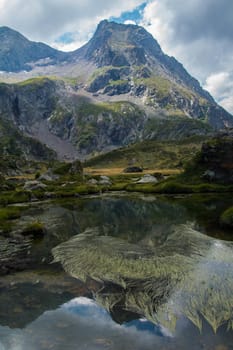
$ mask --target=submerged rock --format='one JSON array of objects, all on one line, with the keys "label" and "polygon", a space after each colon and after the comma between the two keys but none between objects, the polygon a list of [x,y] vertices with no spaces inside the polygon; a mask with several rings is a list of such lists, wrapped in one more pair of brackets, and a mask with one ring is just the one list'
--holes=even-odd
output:
[{"label": "submerged rock", "polygon": [[28,254],[30,249],[31,245],[29,240],[22,239],[20,238],[5,238],[0,240],[0,275],[4,275],[10,272],[18,271],[22,270],[27,267],[30,263],[31,259]]}]

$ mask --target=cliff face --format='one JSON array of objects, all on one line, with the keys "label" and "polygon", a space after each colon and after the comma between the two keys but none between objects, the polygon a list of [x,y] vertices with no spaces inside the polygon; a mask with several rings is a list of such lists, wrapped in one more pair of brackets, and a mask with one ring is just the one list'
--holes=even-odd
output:
[{"label": "cliff face", "polygon": [[204,135],[210,133],[212,129],[208,124],[198,120],[185,118],[176,114],[168,115],[161,110],[159,115],[155,116],[145,111],[143,107],[128,101],[102,102],[94,101],[90,98],[79,95],[62,81],[50,80],[46,78],[39,78],[14,85],[0,84],[0,121],[9,121],[22,132],[36,138],[58,152],[59,157],[71,159],[78,157],[84,158],[89,155],[113,149],[146,139],[172,140],[194,135]]}]

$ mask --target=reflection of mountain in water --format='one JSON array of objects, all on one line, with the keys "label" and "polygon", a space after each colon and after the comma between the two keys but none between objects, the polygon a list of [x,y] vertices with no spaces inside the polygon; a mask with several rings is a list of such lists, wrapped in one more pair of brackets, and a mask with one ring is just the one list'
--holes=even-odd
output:
[{"label": "reflection of mountain in water", "polygon": [[228,322],[228,328],[233,328],[232,306],[233,302],[233,247],[231,243],[223,242],[209,238],[194,230],[189,225],[175,225],[171,231],[163,235],[163,240],[153,239],[157,236],[152,230],[148,234],[144,233],[144,238],[136,243],[131,243],[119,238],[104,236],[96,229],[85,232],[54,248],[53,253],[56,262],[60,261],[67,272],[76,277],[85,281],[89,277],[117,287],[112,289],[106,288],[96,294],[96,299],[108,310],[114,314],[117,307],[142,315],[156,324],[161,324],[174,331],[178,319],[183,315],[189,318],[200,329],[202,325],[201,320],[205,318],[215,331],[223,324]]}]

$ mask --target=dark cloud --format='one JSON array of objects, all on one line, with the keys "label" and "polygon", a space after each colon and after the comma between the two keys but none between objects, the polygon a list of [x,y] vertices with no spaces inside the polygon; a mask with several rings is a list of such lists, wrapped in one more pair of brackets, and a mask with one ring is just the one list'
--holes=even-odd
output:
[{"label": "dark cloud", "polygon": [[[176,57],[181,62],[182,62],[189,72],[208,88],[211,86],[208,82],[208,78],[218,76],[231,76],[233,69],[233,0],[170,0],[150,0],[145,9],[142,23],[158,40],[165,52]],[[233,113],[233,87],[229,86],[225,90],[221,79],[214,80],[215,87],[210,91],[213,95],[224,107]],[[218,83],[222,85],[217,88]],[[224,95],[221,94],[224,88]],[[210,78],[209,82],[214,82]]]},{"label": "dark cloud", "polygon": [[169,0],[165,0],[164,3],[168,11],[172,11],[173,15],[171,19],[170,23],[179,41],[194,41],[204,37],[212,39],[224,40],[228,40],[232,41],[233,25],[233,1],[231,0],[189,0],[190,1],[179,0],[173,1]]}]

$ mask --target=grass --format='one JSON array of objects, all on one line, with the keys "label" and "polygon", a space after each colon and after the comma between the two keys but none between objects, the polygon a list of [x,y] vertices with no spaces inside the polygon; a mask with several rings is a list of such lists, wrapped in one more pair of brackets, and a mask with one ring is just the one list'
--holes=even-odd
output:
[{"label": "grass", "polygon": [[159,99],[161,99],[167,96],[169,93],[172,86],[171,82],[167,79],[163,78],[160,76],[153,76],[155,77],[144,78],[134,79],[135,86],[136,85],[141,85],[141,84],[145,85],[151,89],[155,89],[156,95]]},{"label": "grass", "polygon": [[222,213],[222,214],[220,218],[220,223],[224,226],[231,228],[233,228],[233,206],[231,207],[230,207]]},{"label": "grass", "polygon": [[103,169],[125,168],[131,165],[138,165],[147,169],[182,169],[183,165],[188,161],[200,150],[203,139],[202,136],[183,141],[178,141],[162,142],[150,140],[138,143],[97,156],[88,160],[84,163],[84,167],[90,168]]},{"label": "grass", "polygon": [[84,168],[84,173],[90,175],[102,175],[111,176],[121,175],[126,178],[127,177],[132,177],[132,175],[141,176],[148,173],[152,174],[157,172],[162,174],[166,176],[180,174],[181,170],[179,169],[162,169],[154,168],[144,169],[143,172],[135,173],[131,174],[125,173],[123,172],[124,168],[125,167],[120,167],[102,168],[101,168],[88,167]]},{"label": "grass", "polygon": [[37,77],[28,79],[17,83],[16,85],[21,86],[26,86],[33,85],[38,86],[42,85],[47,82],[50,81],[62,80],[55,76],[40,76],[42,77]]},{"label": "grass", "polygon": [[7,233],[11,231],[13,226],[13,221],[21,216],[22,211],[23,211],[28,207],[9,206],[7,207],[0,207],[0,231],[2,231],[2,233]]}]

